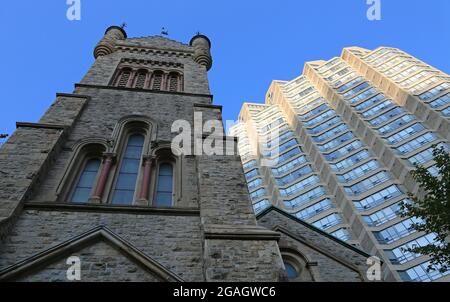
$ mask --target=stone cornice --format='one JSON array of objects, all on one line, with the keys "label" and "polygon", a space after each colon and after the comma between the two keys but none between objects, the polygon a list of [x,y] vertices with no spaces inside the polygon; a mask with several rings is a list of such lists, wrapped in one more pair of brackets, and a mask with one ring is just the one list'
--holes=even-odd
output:
[{"label": "stone cornice", "polygon": [[245,225],[241,226],[229,225],[204,225],[204,235],[205,239],[215,239],[242,240],[256,240],[260,241],[265,240],[273,240],[278,241],[280,238],[280,234],[271,230],[258,226]]},{"label": "stone cornice", "polygon": [[222,105],[206,104],[195,103],[194,106],[195,107],[200,107],[212,109],[218,109],[222,112],[223,107]]},{"label": "stone cornice", "polygon": [[56,93],[56,96],[59,97],[65,97],[80,98],[89,99],[92,97],[85,95],[74,94],[68,93]]},{"label": "stone cornice", "polygon": [[178,216],[200,216],[200,210],[196,208],[161,208],[137,206],[121,206],[106,204],[75,204],[65,203],[43,202],[27,202],[23,204],[25,209],[30,209],[46,211],[63,211],[86,212],[118,213],[136,214],[143,215],[155,215]]},{"label": "stone cornice", "polygon": [[194,49],[189,50],[189,49],[164,48],[160,48],[152,46],[144,45],[139,45],[138,42],[130,41],[117,41],[114,49],[127,51],[132,50],[134,51],[145,50],[150,53],[154,53],[169,54],[178,56],[187,57],[192,56],[194,53]]},{"label": "stone cornice", "polygon": [[39,128],[48,129],[65,130],[68,126],[56,124],[35,123],[24,122],[16,122],[16,128]]},{"label": "stone cornice", "polygon": [[119,87],[101,85],[87,84],[76,83],[74,88],[93,88],[97,89],[116,90],[128,91],[141,92],[152,93],[161,94],[178,95],[182,96],[201,97],[210,98],[211,103],[213,99],[213,95],[209,94],[201,94],[182,92],[159,91],[158,90],[142,89],[135,88]]}]

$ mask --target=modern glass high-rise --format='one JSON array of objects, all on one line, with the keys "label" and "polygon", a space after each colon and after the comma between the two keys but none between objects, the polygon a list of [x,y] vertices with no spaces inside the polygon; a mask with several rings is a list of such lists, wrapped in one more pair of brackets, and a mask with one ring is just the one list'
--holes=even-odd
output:
[{"label": "modern glass high-rise", "polygon": [[290,81],[274,81],[267,92],[265,104],[244,103],[240,113],[239,123],[231,128],[231,135],[239,136],[239,148],[251,198],[257,214],[272,204],[347,242],[383,259],[383,274],[386,280],[423,281],[450,280],[450,273],[427,272],[428,257],[404,252],[402,247],[421,246],[434,242],[434,234],[416,233],[410,225],[418,219],[401,217],[399,204],[408,199],[407,192],[422,193],[410,173],[416,164],[425,165],[433,175],[438,173],[432,158],[432,145],[439,145],[449,149],[450,127],[450,76],[398,49],[382,47],[372,51],[357,47],[345,48],[341,56],[328,61],[306,62],[302,76]]}]

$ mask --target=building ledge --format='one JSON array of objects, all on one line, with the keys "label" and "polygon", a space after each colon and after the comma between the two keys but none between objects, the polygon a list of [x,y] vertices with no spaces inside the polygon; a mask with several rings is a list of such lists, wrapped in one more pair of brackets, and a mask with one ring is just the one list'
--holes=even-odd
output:
[{"label": "building ledge", "polygon": [[274,240],[278,241],[280,238],[280,234],[276,232],[272,231],[260,226],[242,225],[204,225],[204,233],[205,239],[218,239],[241,240]]},{"label": "building ledge", "polygon": [[25,122],[16,122],[16,128],[39,128],[50,129],[65,130],[67,127],[68,126],[56,124],[35,123]]},{"label": "building ledge", "polygon": [[[128,91],[139,92],[152,93],[159,94],[176,95],[185,96],[202,97],[209,98],[211,103],[212,103],[213,99],[213,95],[209,94],[187,93],[189,92],[175,92],[159,90],[142,89],[136,88],[120,87],[110,86],[100,85],[88,84],[76,83],[74,88],[91,88],[100,89],[113,90]],[[198,106],[198,104],[195,105]]]},{"label": "building ledge", "polygon": [[23,205],[25,210],[59,211],[88,212],[117,213],[121,213],[145,215],[155,215],[178,216],[199,216],[201,211],[197,208],[161,208],[137,206],[128,206],[104,204],[75,204],[65,203],[43,202],[27,202]]}]

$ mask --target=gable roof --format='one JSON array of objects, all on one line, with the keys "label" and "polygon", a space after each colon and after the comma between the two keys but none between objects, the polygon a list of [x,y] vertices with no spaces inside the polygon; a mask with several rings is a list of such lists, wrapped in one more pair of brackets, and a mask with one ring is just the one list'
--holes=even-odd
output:
[{"label": "gable roof", "polygon": [[352,250],[357,253],[367,258],[372,256],[371,255],[352,245],[316,227],[311,224],[299,219],[298,218],[275,206],[271,206],[260,213],[256,215],[257,220],[259,220],[270,213],[270,212],[275,211],[283,215],[287,218],[292,220],[310,229],[315,232],[319,233],[320,235],[332,240],[341,245]]},{"label": "gable roof", "polygon": [[169,282],[183,282],[184,280],[160,264],[155,260],[145,254],[113,232],[105,226],[98,226],[84,233],[55,246],[6,268],[0,271],[0,281],[5,281],[12,280],[17,277],[48,262],[56,259],[67,253],[72,252],[78,248],[96,242],[103,239],[118,249],[124,254],[142,266],[155,275],[158,280]]}]

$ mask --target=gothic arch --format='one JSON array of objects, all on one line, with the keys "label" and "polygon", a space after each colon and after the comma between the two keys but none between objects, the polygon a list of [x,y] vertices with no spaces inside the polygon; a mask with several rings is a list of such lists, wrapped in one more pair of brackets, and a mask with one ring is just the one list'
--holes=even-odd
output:
[{"label": "gothic arch", "polygon": [[152,175],[150,200],[153,205],[155,197],[159,166],[164,163],[169,163],[172,165],[174,173],[174,180],[173,202],[172,206],[177,206],[182,200],[182,171],[183,161],[182,152],[179,148],[172,146],[170,142],[161,142],[163,143],[158,143],[153,146],[151,154],[154,163],[154,167]]},{"label": "gothic arch", "polygon": [[57,201],[62,202],[68,202],[71,193],[83,167],[87,159],[95,157],[102,159],[103,153],[108,152],[110,147],[106,139],[91,137],[77,141],[72,147],[72,154],[67,166],[56,191]]},{"label": "gothic arch", "polygon": [[115,127],[111,136],[111,141],[113,145],[112,152],[116,153],[121,149],[121,145],[123,145],[123,139],[126,135],[126,133],[134,130],[143,133],[146,137],[143,155],[147,155],[151,149],[151,143],[156,140],[157,135],[158,125],[156,121],[151,118],[147,116],[141,115],[129,115],[121,118],[117,123]]}]

